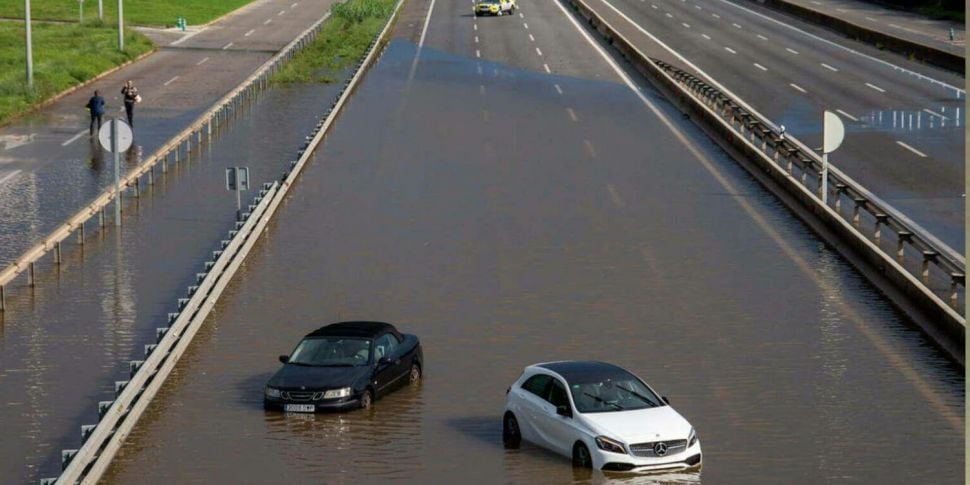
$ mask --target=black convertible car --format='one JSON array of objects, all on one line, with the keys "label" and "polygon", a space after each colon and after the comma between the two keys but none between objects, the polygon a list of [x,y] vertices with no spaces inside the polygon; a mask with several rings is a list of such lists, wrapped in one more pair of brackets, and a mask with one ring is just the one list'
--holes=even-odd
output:
[{"label": "black convertible car", "polygon": [[264,408],[292,412],[312,412],[370,407],[374,400],[401,386],[419,382],[423,367],[423,353],[418,337],[400,333],[389,323],[356,321],[330,324],[307,335],[289,356],[281,355],[280,360],[284,365],[269,381],[264,391]]}]

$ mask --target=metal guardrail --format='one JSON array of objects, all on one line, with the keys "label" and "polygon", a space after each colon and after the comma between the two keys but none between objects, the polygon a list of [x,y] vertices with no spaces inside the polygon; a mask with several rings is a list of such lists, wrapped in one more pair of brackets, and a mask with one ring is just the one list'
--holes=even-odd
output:
[{"label": "metal guardrail", "polygon": [[[930,284],[931,271],[933,267],[949,281],[949,288],[944,297],[952,308],[960,312],[959,302],[965,291],[965,259],[958,253],[836,168],[830,162],[828,179],[830,207],[845,220],[861,230],[864,217],[872,224],[870,239],[883,251],[884,229],[895,234],[895,252],[890,255],[926,285]],[[746,137],[801,184],[821,197],[822,183],[822,161],[820,156],[793,137],[781,134],[778,129],[761,115],[740,105],[719,90],[693,75],[661,60],[650,59],[716,112],[734,128],[739,136]],[[907,257],[918,257],[917,265],[905,264]],[[842,211],[846,204],[852,208],[848,215]]]},{"label": "metal guardrail", "polygon": [[301,49],[313,41],[330,14],[329,12],[299,35],[279,52],[260,66],[253,74],[224,96],[186,128],[157,150],[139,166],[127,173],[117,186],[112,185],[95,198],[0,272],[0,312],[5,310],[5,287],[26,271],[28,286],[35,286],[35,264],[48,253],[53,251],[53,263],[59,265],[61,261],[61,244],[77,231],[77,244],[84,245],[84,225],[97,214],[100,228],[105,227],[105,210],[116,197],[120,197],[127,188],[133,188],[134,196],[138,198],[142,176],[147,176],[147,184],[154,185],[155,167],[160,164],[162,173],[167,173],[170,159],[178,164],[183,152],[187,158],[191,152],[193,137],[198,145],[211,140],[212,132],[227,123],[261,92],[269,87],[269,79],[274,74]]},{"label": "metal guardrail", "polygon": [[280,181],[265,184],[249,210],[229,233],[229,239],[221,241],[220,249],[212,252],[214,260],[203,263],[204,271],[196,274],[198,285],[189,286],[187,298],[179,298],[177,304],[178,312],[168,314],[168,327],[156,329],[156,343],[145,345],[145,360],[129,362],[130,380],[115,382],[116,400],[99,402],[99,424],[81,426],[82,446],[76,450],[62,450],[62,473],[59,477],[40,479],[41,485],[91,484],[96,483],[107,469],[111,461],[185,350],[235,272],[257,240],[316,148],[322,140],[353,90],[375,58],[397,16],[403,1],[399,0],[379,35],[372,41],[363,60],[356,65],[353,76],[344,84],[337,99],[321,118],[299,151],[299,158],[290,162]]}]

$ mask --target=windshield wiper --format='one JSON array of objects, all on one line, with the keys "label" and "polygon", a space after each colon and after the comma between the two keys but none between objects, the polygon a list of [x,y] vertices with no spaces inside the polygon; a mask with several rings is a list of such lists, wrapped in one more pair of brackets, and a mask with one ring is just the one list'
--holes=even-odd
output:
[{"label": "windshield wiper", "polygon": [[586,396],[590,397],[599,402],[616,407],[619,410],[623,410],[624,408],[616,403],[607,401],[597,396],[584,392],[583,394]]},{"label": "windshield wiper", "polygon": [[656,407],[658,405],[655,402],[643,395],[632,390],[626,388],[620,385],[615,385],[615,387],[628,393],[638,398],[647,403],[652,407]]}]

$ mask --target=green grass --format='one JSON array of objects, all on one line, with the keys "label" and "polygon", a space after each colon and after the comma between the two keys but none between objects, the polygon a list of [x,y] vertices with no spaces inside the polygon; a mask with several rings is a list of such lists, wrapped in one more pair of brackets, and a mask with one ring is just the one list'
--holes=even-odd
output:
[{"label": "green grass", "polygon": [[[251,2],[253,0],[124,0],[123,13],[127,24],[170,27],[175,25],[176,19],[180,16],[185,17],[189,25],[200,25],[208,22]],[[79,4],[77,0],[34,0],[31,5],[31,19],[77,21],[79,17]],[[24,18],[24,0],[0,0],[0,17]],[[117,24],[117,0],[103,0],[105,23]],[[84,0],[84,20],[97,18],[98,0]]]},{"label": "green grass", "polygon": [[58,93],[93,77],[117,65],[134,58],[151,49],[153,44],[145,37],[130,29],[125,36],[125,52],[117,51],[117,30],[94,22],[82,24],[36,24],[32,25],[34,80],[34,87],[31,91],[26,85],[24,25],[17,22],[0,22],[0,124]]},{"label": "green grass", "polygon": [[383,27],[394,8],[395,0],[349,0],[344,3],[335,5],[331,18],[327,20],[314,42],[302,50],[279,72],[273,77],[273,81],[279,83],[290,83],[333,82],[330,73],[345,68],[359,60],[363,55],[372,41]]}]

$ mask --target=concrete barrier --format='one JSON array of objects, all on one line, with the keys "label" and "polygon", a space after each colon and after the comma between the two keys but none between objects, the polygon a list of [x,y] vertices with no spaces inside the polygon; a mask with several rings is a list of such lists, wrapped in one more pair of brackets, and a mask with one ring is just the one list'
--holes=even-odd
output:
[{"label": "concrete barrier", "polygon": [[[945,351],[962,365],[964,361],[965,317],[962,313],[965,296],[965,259],[836,168],[830,166],[829,185],[836,192],[828,204],[822,202],[817,189],[821,186],[821,158],[793,137],[783,136],[772,122],[739,99],[732,99],[728,94],[665,62],[651,59],[582,0],[566,1],[625,58],[661,92],[801,219],[842,254],[898,307],[906,313]],[[895,251],[886,251],[884,232],[893,232],[897,235]],[[853,202],[849,214],[842,214],[846,199]],[[870,236],[863,233],[864,223],[870,224]]]}]

